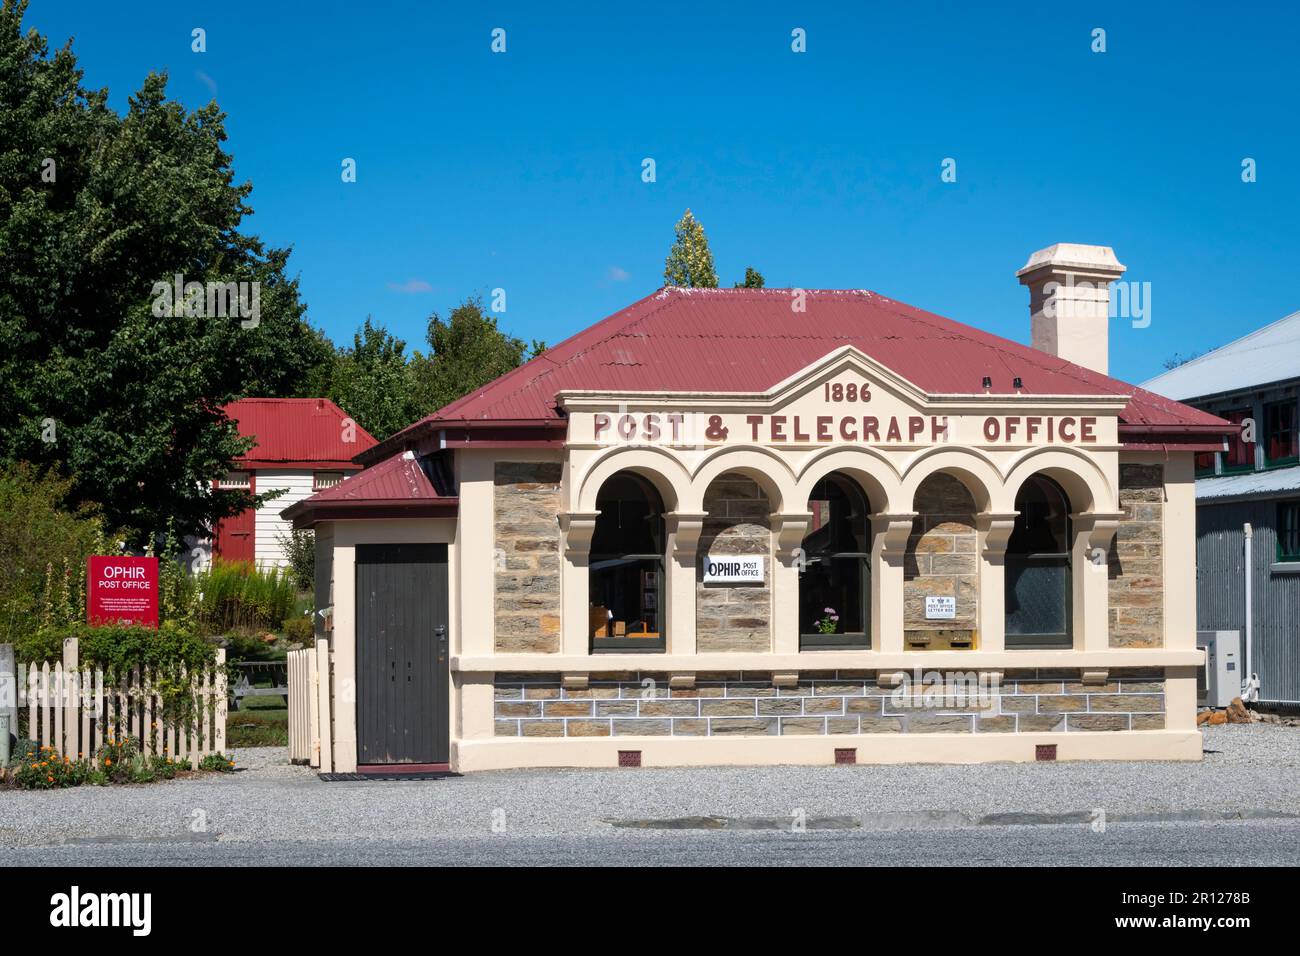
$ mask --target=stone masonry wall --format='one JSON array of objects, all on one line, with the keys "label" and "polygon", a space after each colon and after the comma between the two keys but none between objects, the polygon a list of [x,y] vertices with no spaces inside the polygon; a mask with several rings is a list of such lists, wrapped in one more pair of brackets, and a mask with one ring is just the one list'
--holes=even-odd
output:
[{"label": "stone masonry wall", "polygon": [[1123,516],[1109,554],[1109,644],[1113,647],[1153,648],[1163,646],[1163,543],[1162,532],[1164,481],[1162,465],[1121,463],[1119,470],[1119,503]]},{"label": "stone masonry wall", "polygon": [[[972,495],[959,480],[946,474],[935,474],[926,479],[917,490],[912,510],[917,512],[904,560],[904,631],[948,629],[969,630],[978,627],[978,560],[975,518],[976,506]],[[956,618],[951,620],[926,620],[924,599],[928,596],[956,596]]]},{"label": "stone masonry wall", "polygon": [[494,644],[496,652],[557,652],[561,649],[560,538],[557,515],[561,505],[561,466],[559,462],[496,463],[494,472],[495,632]]},{"label": "stone masonry wall", "polygon": [[[696,565],[697,613],[697,646],[700,653],[724,651],[769,651],[771,646],[771,584],[770,505],[765,494],[754,480],[735,474],[724,474],[711,483],[705,494],[704,507],[708,514],[699,541]],[[712,555],[760,554],[765,556],[765,580],[763,585],[704,585],[703,580],[703,556]]]},{"label": "stone masonry wall", "polygon": [[670,689],[667,673],[593,675],[588,689],[564,690],[555,674],[500,674],[495,683],[495,735],[502,737],[722,736],[833,735],[889,733],[1004,733],[1157,730],[1165,728],[1164,678],[1159,669],[1113,668],[1105,685],[1083,685],[1078,670],[1030,669],[1011,670],[972,706],[907,706],[911,701],[879,686],[872,671],[829,671],[805,673],[796,688],[775,688],[766,672],[699,674],[694,689]]}]

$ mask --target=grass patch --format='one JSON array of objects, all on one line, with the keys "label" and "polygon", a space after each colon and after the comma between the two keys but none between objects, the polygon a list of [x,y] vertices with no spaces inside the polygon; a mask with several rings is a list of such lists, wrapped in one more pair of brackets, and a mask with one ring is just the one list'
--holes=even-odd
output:
[{"label": "grass patch", "polygon": [[228,748],[283,746],[288,746],[288,711],[279,698],[246,698],[240,711],[230,711],[227,716],[227,744]]}]

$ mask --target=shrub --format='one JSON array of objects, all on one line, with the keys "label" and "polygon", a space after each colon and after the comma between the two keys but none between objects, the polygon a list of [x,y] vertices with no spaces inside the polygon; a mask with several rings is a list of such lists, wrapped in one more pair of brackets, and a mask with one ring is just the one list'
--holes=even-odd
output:
[{"label": "shrub", "polygon": [[21,463],[0,470],[0,643],[7,643],[39,622],[47,625],[68,624],[84,617],[85,558],[91,554],[104,552],[106,545],[101,518],[92,506],[72,510],[66,505],[72,482]]},{"label": "shrub", "polygon": [[105,782],[114,783],[136,782],[141,769],[142,757],[137,739],[130,737],[117,739],[110,737],[95,755],[93,763],[96,771],[105,778]]},{"label": "shrub", "polygon": [[292,642],[308,645],[314,643],[314,623],[311,613],[287,618],[284,622],[283,630],[287,639]]},{"label": "shrub", "polygon": [[296,595],[290,576],[276,567],[260,568],[249,562],[231,562],[215,561],[211,568],[199,575],[196,586],[201,594],[198,611],[198,621],[207,633],[224,633],[238,628],[255,629],[278,628],[294,607]]},{"label": "shrub", "polygon": [[315,588],[315,555],[314,532],[309,529],[293,529],[288,536],[280,535],[279,542],[284,550],[289,562],[288,569],[297,589],[302,592],[312,592]]},{"label": "shrub", "polygon": [[152,757],[149,765],[155,779],[173,779],[178,772],[191,770],[191,766],[189,760],[174,760],[170,757],[165,755],[157,755]]},{"label": "shrub", "polygon": [[34,742],[26,742],[36,749],[24,748],[23,760],[15,766],[13,775],[15,784],[25,789],[55,789],[79,785],[86,781],[88,770],[86,763],[80,760],[75,761],[59,756],[53,747],[36,747]]},{"label": "shrub", "polygon": [[104,669],[106,676],[147,669],[160,704],[155,718],[160,722],[187,721],[197,714],[201,705],[187,680],[181,680],[181,667],[191,674],[213,664],[217,646],[174,624],[163,624],[157,629],[135,626],[97,626],[80,625],[42,630],[25,636],[15,643],[15,655],[20,662],[29,663],[61,659],[64,638],[77,638],[80,666]]},{"label": "shrub", "polygon": [[235,765],[234,760],[219,752],[204,757],[200,762],[198,768],[201,771],[208,771],[226,773],[234,771]]}]

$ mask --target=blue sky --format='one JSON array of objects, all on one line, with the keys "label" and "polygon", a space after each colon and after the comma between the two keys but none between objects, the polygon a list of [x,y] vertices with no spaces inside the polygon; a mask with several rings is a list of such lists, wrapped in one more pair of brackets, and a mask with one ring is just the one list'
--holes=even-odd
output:
[{"label": "blue sky", "polygon": [[[1280,5],[1096,4],[536,4],[145,2],[120,5],[84,0],[33,0],[26,19],[59,46],[71,36],[89,87],[108,87],[119,110],[149,70],[169,70],[171,94],[193,108],[215,98],[225,111],[238,176],[253,182],[251,229],[273,245],[291,245],[311,321],[342,342],[368,314],[421,348],[428,314],[499,287],[507,293],[504,329],[555,343],[659,287],[674,223],[688,205],[705,225],[723,285],[733,284],[751,264],[775,287],[866,288],[1021,341],[1028,340],[1028,295],[1013,276],[1030,252],[1059,240],[1112,245],[1134,281],[1151,283],[1150,327],[1111,321],[1111,372],[1135,382],[1159,373],[1164,358],[1214,347],[1300,308],[1297,284],[1300,137],[1293,50],[1300,16]],[[357,160],[357,183],[341,182],[342,158]],[[506,29],[506,54],[491,53],[491,30]],[[791,30],[806,29],[807,53],[791,52]],[[957,182],[940,182],[943,159],[956,159]],[[1245,157],[1256,159],[1258,182],[1241,182]],[[1106,29],[1106,53],[1092,53],[1092,30]],[[193,28],[206,30],[207,52],[191,51]],[[656,160],[657,182],[640,179],[645,157]]]}]

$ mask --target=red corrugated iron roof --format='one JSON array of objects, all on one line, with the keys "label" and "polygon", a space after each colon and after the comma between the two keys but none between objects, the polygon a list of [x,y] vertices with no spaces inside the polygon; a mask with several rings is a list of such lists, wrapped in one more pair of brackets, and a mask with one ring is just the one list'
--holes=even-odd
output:
[{"label": "red corrugated iron roof", "polygon": [[1120,419],[1132,434],[1157,435],[1157,443],[1185,428],[1200,432],[1224,424],[1214,416],[1023,345],[867,291],[804,290],[805,312],[792,310],[793,289],[678,289],[663,288],[552,348],[531,361],[445,407],[388,440],[386,448],[399,447],[412,432],[446,424],[557,420],[554,395],[563,389],[763,392],[839,347],[850,344],[931,394],[982,394],[982,379],[989,377],[995,394],[1132,396]]},{"label": "red corrugated iron roof", "polygon": [[396,455],[372,467],[346,478],[338,484],[297,502],[281,512],[281,517],[294,522],[296,527],[308,526],[323,518],[428,517],[455,516],[458,505],[458,498],[440,495],[412,453],[408,451]]},{"label": "red corrugated iron roof", "polygon": [[[376,439],[359,425],[345,427],[344,422],[350,416],[332,401],[322,398],[285,399],[275,398],[245,398],[225,405],[226,414],[236,422],[240,435],[256,438],[256,445],[237,460],[247,468],[282,466],[356,468],[351,459],[377,444]],[[345,437],[354,437],[356,441],[345,441]]]}]

